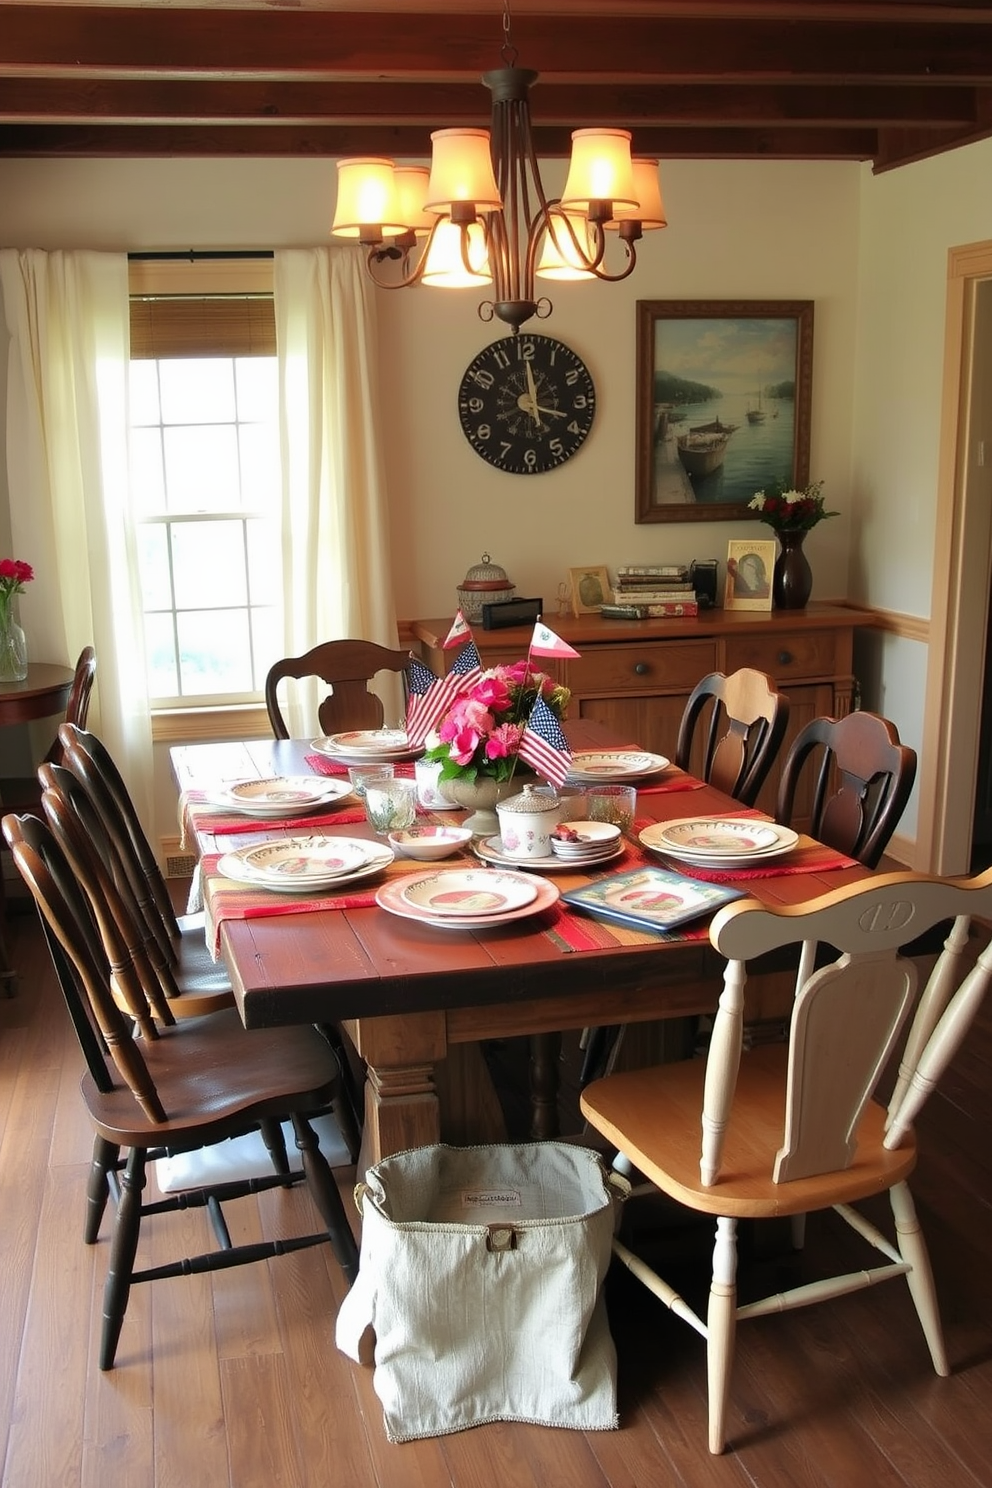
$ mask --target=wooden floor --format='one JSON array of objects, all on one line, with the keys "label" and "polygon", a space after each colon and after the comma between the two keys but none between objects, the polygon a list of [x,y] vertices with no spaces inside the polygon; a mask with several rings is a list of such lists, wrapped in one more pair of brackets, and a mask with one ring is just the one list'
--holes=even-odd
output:
[{"label": "wooden floor", "polygon": [[[90,1136],[77,1091],[80,1063],[34,919],[16,915],[10,940],[21,977],[17,998],[0,1002],[0,1454],[3,1488],[318,1488],[492,1488],[575,1488],[752,1485],[756,1488],[969,1488],[992,1483],[992,1269],[989,1265],[992,1138],[992,1006],[920,1127],[923,1153],[914,1187],[930,1245],[954,1374],[944,1381],[935,1377],[906,1289],[896,1282],[815,1309],[748,1323],[739,1330],[728,1453],[716,1460],[706,1450],[703,1342],[625,1275],[608,1280],[608,1302],[619,1354],[620,1431],[591,1434],[504,1423],[399,1447],[387,1444],[370,1374],[335,1351],[332,1322],[344,1288],[329,1249],[322,1247],[210,1277],[182,1278],[137,1287],[131,1299],[115,1370],[102,1375],[95,1364],[107,1240],[86,1248],[80,1236]],[[835,1241],[855,1256],[846,1227],[823,1217],[812,1220],[806,1253],[798,1260],[768,1230],[754,1235],[742,1268],[742,1288],[779,1270],[784,1283],[816,1262]],[[312,1220],[307,1196],[295,1190],[243,1201],[235,1209],[238,1239]],[[205,1247],[205,1218],[195,1213],[148,1222],[147,1253],[157,1258]],[[702,1273],[687,1257],[710,1246],[708,1233],[662,1229],[657,1243],[684,1256],[681,1280],[690,1294]]]}]

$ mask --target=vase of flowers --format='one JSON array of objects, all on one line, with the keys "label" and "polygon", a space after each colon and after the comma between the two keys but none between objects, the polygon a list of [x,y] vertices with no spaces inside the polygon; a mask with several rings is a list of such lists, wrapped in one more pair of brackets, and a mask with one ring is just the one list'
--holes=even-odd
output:
[{"label": "vase of flowers", "polygon": [[519,743],[536,700],[540,696],[560,721],[567,707],[570,691],[523,660],[481,671],[464,694],[459,695],[427,739],[424,759],[441,763],[436,787],[447,800],[473,810],[465,824],[476,835],[495,836],[500,828],[495,810],[497,802],[519,792],[525,781],[538,778],[519,758]]},{"label": "vase of flowers", "polygon": [[27,676],[27,651],[25,634],[16,617],[13,606],[15,597],[24,591],[24,585],[33,579],[34,575],[31,565],[20,560],[5,558],[0,561],[0,682],[23,681]]},{"label": "vase of flowers", "polygon": [[825,509],[822,493],[823,481],[817,481],[800,488],[784,489],[782,483],[774,482],[755,494],[748,507],[758,512],[760,519],[776,531],[780,546],[773,573],[773,600],[776,608],[797,609],[806,607],[812,591],[813,576],[803,545],[807,532],[822,520],[839,514]]}]

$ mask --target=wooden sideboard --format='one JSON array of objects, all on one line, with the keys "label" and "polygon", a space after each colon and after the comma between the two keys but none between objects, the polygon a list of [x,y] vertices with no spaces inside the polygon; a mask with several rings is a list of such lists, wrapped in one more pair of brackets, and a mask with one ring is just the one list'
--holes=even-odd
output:
[{"label": "wooden sideboard", "polygon": [[[672,757],[687,695],[701,678],[712,671],[732,672],[745,665],[767,673],[790,698],[790,718],[782,758],[799,729],[815,716],[842,716],[850,711],[855,684],[852,659],[855,628],[872,623],[872,615],[849,606],[812,603],[803,611],[742,612],[713,609],[696,617],[635,621],[604,620],[599,615],[548,619],[554,631],[581,653],[579,659],[539,663],[572,690],[568,716],[599,720],[615,733],[648,750]],[[526,654],[533,626],[487,631],[476,625],[472,633],[485,666],[514,661]],[[441,649],[452,620],[415,620],[409,625],[420,656],[441,675],[458,651]],[[773,813],[780,770],[774,767],[757,804]],[[805,826],[808,799],[797,798],[796,825]]]}]

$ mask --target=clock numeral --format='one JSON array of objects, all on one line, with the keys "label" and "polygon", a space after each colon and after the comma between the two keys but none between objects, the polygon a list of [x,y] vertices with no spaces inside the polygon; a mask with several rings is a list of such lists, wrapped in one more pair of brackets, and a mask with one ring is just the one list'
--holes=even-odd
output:
[{"label": "clock numeral", "polygon": [[556,457],[562,457],[564,454],[564,447],[560,438],[552,438],[549,442],[549,449],[552,455]]},{"label": "clock numeral", "polygon": [[486,390],[492,388],[495,380],[493,375],[483,369],[474,369],[470,375],[472,379],[477,385]]},{"label": "clock numeral", "polygon": [[582,432],[580,424],[574,419],[566,425],[568,432],[578,435]]},{"label": "clock numeral", "polygon": [[565,375],[565,381],[568,386],[572,386],[578,381],[580,374],[579,370],[574,368],[567,371]]},{"label": "clock numeral", "polygon": [[523,463],[529,469],[534,469],[537,464],[537,452],[532,448],[525,451],[523,455]]},{"label": "clock numeral", "polygon": [[493,359],[497,366],[504,369],[508,368],[510,364],[510,357],[503,349],[498,347],[493,350]]},{"label": "clock numeral", "polygon": [[578,394],[573,400],[573,407],[578,410],[584,409],[587,405],[587,400],[585,394]]},{"label": "clock numeral", "polygon": [[481,440],[489,440],[492,436],[492,428],[488,423],[479,424],[476,430],[476,437]]},{"label": "clock numeral", "polygon": [[505,441],[501,443],[500,450],[500,459],[505,459],[511,450],[512,448],[512,444]]},{"label": "clock numeral", "polygon": [[535,353],[535,347],[533,341],[519,336],[517,348],[519,361],[529,361],[533,360]]},{"label": "clock numeral", "polygon": [[478,397],[473,397],[468,400],[468,407],[470,412],[477,414],[481,412],[484,407],[484,403],[482,399]]}]

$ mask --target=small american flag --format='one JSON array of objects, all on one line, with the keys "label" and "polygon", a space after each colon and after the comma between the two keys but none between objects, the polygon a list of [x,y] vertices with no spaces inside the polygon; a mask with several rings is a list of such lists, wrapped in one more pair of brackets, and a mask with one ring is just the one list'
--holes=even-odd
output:
[{"label": "small american flag", "polygon": [[440,679],[423,664],[415,660],[410,662],[410,678],[407,714],[407,736],[412,747],[421,747],[428,733],[438,724],[457,697],[469,689],[481,672],[481,661],[474,641],[469,641],[457,655],[448,673]]},{"label": "small american flag", "polygon": [[543,698],[537,698],[519,743],[519,756],[539,774],[553,784],[560,787],[568,773],[571,762],[571,753],[559,720]]},{"label": "small american flag", "polygon": [[411,658],[408,668],[408,689],[406,730],[409,743],[414,747],[421,747],[434,721],[432,690],[439,686],[439,680],[432,670],[416,658]]}]

